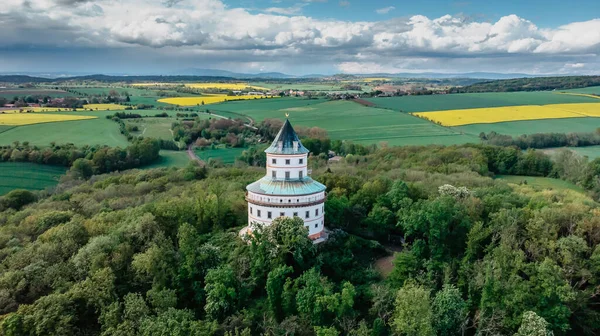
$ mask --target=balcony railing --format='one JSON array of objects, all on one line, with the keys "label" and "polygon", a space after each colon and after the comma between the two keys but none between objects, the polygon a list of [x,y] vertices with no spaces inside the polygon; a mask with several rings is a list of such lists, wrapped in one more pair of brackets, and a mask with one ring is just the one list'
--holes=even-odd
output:
[{"label": "balcony railing", "polygon": [[274,207],[279,207],[302,206],[308,206],[320,204],[326,201],[327,193],[324,193],[323,198],[314,199],[310,199],[305,201],[295,202],[284,201],[280,201],[283,199],[275,198],[268,200],[261,200],[249,197],[247,191],[245,196],[246,201],[253,204]]}]

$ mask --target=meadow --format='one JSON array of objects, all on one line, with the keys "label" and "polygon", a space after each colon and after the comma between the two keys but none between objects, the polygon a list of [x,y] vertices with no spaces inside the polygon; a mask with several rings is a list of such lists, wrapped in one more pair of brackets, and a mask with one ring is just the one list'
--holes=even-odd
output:
[{"label": "meadow", "polygon": [[546,189],[555,190],[568,190],[575,191],[581,193],[585,193],[584,189],[570,182],[559,179],[544,177],[521,176],[509,175],[497,175],[496,178],[512,184],[523,184],[523,182],[526,182],[527,186],[542,190]]},{"label": "meadow", "polygon": [[417,112],[436,111],[498,107],[528,105],[572,104],[575,103],[600,103],[600,99],[583,96],[557,94],[551,91],[540,91],[538,92],[512,92],[508,93],[502,92],[435,95],[419,95],[395,97],[388,97],[366,98],[366,100],[372,102],[378,107],[391,109],[395,111],[408,112],[408,113]]},{"label": "meadow", "polygon": [[[335,82],[303,83],[284,83],[280,82],[274,83],[268,83],[258,82],[252,84],[274,90],[288,90],[313,91],[345,91],[342,87],[341,83]],[[362,89],[365,91],[371,91],[366,87]]]},{"label": "meadow", "polygon": [[209,148],[200,149],[196,147],[194,151],[197,157],[206,162],[207,162],[211,159],[219,159],[225,164],[233,164],[238,156],[239,157],[246,148],[232,148],[218,147],[213,149]]},{"label": "meadow", "polygon": [[43,165],[30,163],[12,162],[0,162],[0,195],[5,194],[14,189],[41,190],[56,185],[61,175],[66,172],[66,168],[58,166]]},{"label": "meadow", "polygon": [[242,90],[246,89],[257,90],[269,90],[269,88],[253,85],[246,83],[191,83],[184,86],[197,89],[211,89],[234,90]]},{"label": "meadow", "polygon": [[158,161],[152,164],[143,167],[143,169],[163,168],[176,167],[185,167],[189,164],[190,160],[188,155],[186,151],[161,150],[160,153],[160,157]]}]

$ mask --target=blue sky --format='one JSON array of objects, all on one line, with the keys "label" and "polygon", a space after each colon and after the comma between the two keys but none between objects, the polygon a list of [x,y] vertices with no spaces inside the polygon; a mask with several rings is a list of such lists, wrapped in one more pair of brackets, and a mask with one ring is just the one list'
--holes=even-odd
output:
[{"label": "blue sky", "polygon": [[[292,7],[297,4],[302,4],[302,14],[320,19],[331,18],[342,20],[359,21],[363,20],[376,21],[388,17],[423,15],[434,18],[448,14],[452,15],[461,14],[480,20],[497,21],[500,17],[513,14],[535,22],[540,27],[554,27],[576,21],[584,21],[600,17],[600,1],[588,0],[569,1],[559,0],[543,0],[469,1],[459,1],[426,0],[414,1],[382,0],[373,1],[363,0],[349,0],[340,7],[340,0],[314,1],[305,1],[283,0],[278,1],[266,0],[236,0],[226,2],[229,6],[262,9],[273,7]],[[395,7],[385,14],[378,14],[375,10],[390,7]]]},{"label": "blue sky", "polygon": [[252,73],[276,71],[294,74],[441,72],[446,73],[485,72],[545,74],[600,74],[600,1],[528,0],[493,1],[291,0],[4,0],[0,10],[0,72],[77,72],[147,74],[168,74],[186,68],[209,68]]}]

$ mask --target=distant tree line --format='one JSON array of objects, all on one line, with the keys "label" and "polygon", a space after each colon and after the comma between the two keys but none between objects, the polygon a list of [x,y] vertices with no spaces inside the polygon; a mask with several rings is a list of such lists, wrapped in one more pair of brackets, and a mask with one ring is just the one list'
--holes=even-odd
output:
[{"label": "distant tree line", "polygon": [[42,164],[65,166],[78,173],[83,177],[88,177],[94,174],[100,174],[140,167],[155,162],[159,157],[160,144],[158,140],[146,138],[137,140],[132,144],[125,148],[102,146],[83,146],[79,148],[72,144],[59,145],[52,143],[50,147],[41,148],[37,146],[33,146],[26,142],[21,143],[17,142],[10,146],[0,147],[0,162],[28,162]]},{"label": "distant tree line", "polygon": [[[467,93],[490,92],[502,92],[533,91],[558,90],[580,88],[600,85],[600,76],[562,76],[560,77],[547,77],[523,78],[488,81],[474,84],[462,87],[454,87],[449,90],[449,93]],[[600,89],[598,93],[600,94]]]},{"label": "distant tree line", "polygon": [[487,144],[501,146],[515,146],[522,149],[535,148],[539,149],[557,147],[578,147],[600,145],[600,129],[595,132],[561,133],[539,133],[520,136],[516,137],[500,134],[493,131],[489,133],[480,133],[479,137]]}]

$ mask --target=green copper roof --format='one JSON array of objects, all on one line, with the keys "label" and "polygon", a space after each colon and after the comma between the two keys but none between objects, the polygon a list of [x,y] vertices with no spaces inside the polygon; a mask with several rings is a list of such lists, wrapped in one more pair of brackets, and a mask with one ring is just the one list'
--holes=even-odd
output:
[{"label": "green copper roof", "polygon": [[300,180],[299,179],[291,180],[274,180],[268,177],[264,177],[259,180],[247,186],[246,189],[249,191],[261,194],[272,195],[279,195],[283,196],[290,195],[303,195],[316,193],[325,191],[326,187],[322,184],[309,177],[306,177]]},{"label": "green copper roof", "polygon": [[[288,119],[287,119],[278,133],[270,147],[265,150],[266,153],[273,154],[302,154],[309,153],[309,150],[304,147],[301,143],[296,133]],[[295,141],[299,144],[296,150],[294,150],[293,144]],[[280,141],[282,143],[282,147],[280,149],[279,145]]]}]

